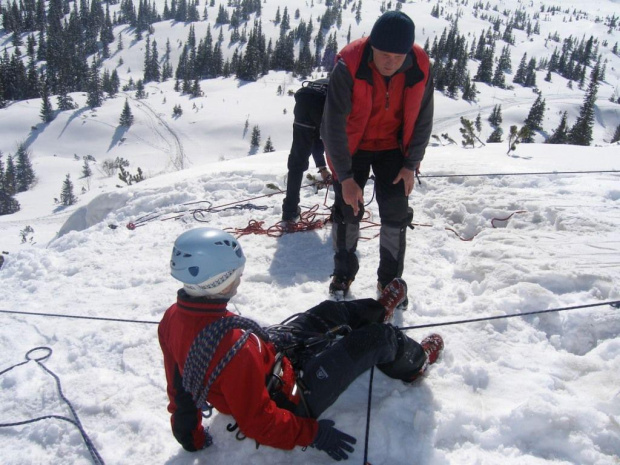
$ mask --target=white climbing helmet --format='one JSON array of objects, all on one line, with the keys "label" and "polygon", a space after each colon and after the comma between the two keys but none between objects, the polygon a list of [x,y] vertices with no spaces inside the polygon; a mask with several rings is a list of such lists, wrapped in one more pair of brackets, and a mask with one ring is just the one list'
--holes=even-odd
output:
[{"label": "white climbing helmet", "polygon": [[193,296],[211,296],[220,294],[240,277],[243,271],[246,259],[239,243],[232,235],[219,229],[204,227],[190,230],[181,234],[175,241],[170,262],[171,274],[174,278],[182,282],[186,291]]}]

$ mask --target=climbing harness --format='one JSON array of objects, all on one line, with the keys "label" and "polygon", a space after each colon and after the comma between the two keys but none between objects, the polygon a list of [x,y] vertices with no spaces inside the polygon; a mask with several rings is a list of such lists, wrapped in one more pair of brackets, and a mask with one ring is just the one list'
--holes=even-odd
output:
[{"label": "climbing harness", "polygon": [[[91,456],[93,461],[97,465],[104,465],[104,462],[82,425],[76,412],[73,406],[63,393],[59,377],[42,363],[50,357],[52,353],[52,348],[42,346],[36,347],[28,351],[25,356],[26,360],[0,372],[1,376],[13,369],[29,362],[34,361],[46,372],[54,378],[59,396],[69,408],[74,419],[58,415],[47,415],[23,421],[7,423],[0,423],[0,427],[11,427],[24,425],[33,423],[47,419],[58,419],[72,424],[78,429]],[[41,355],[36,355],[36,351],[43,351]]]}]

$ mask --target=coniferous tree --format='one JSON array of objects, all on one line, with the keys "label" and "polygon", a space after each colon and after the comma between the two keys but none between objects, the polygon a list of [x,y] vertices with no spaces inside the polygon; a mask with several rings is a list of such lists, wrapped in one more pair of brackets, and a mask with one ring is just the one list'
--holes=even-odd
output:
[{"label": "coniferous tree", "polygon": [[497,104],[494,108],[491,114],[488,119],[489,123],[494,127],[499,127],[503,121],[501,109],[501,104]]},{"label": "coniferous tree", "polygon": [[503,88],[507,87],[506,86],[505,81],[505,76],[504,72],[501,68],[499,62],[492,77],[492,79],[491,84],[496,87]]},{"label": "coniferous tree", "polygon": [[479,112],[478,114],[475,121],[475,128],[478,134],[480,134],[482,130],[481,114]]},{"label": "coniferous tree", "polygon": [[487,140],[487,143],[498,143],[502,142],[502,139],[503,131],[501,127],[496,127],[490,135]]},{"label": "coniferous tree", "polygon": [[468,73],[464,83],[462,98],[466,101],[475,101],[477,95],[477,91],[475,82],[472,82]]},{"label": "coniferous tree", "polygon": [[536,58],[531,58],[526,69],[525,76],[523,84],[526,87],[536,87]]},{"label": "coniferous tree", "polygon": [[16,192],[24,192],[30,189],[30,187],[35,183],[35,174],[30,159],[30,153],[23,143],[19,144],[15,157],[17,160],[15,167],[15,188]]},{"label": "coniferous tree", "polygon": [[251,147],[255,149],[259,147],[260,143],[261,137],[260,129],[258,125],[255,125],[252,130],[251,139]]},{"label": "coniferous tree", "polygon": [[14,199],[14,192],[8,192],[6,185],[6,177],[4,168],[2,160],[2,154],[0,151],[0,215],[5,215],[14,213],[20,210],[20,206],[16,199]]},{"label": "coniferous tree", "polygon": [[507,155],[511,152],[516,150],[517,146],[523,139],[527,139],[529,136],[529,129],[527,126],[523,126],[520,130],[515,124],[510,127],[510,131],[508,139],[508,148]]},{"label": "coniferous tree", "polygon": [[568,144],[568,135],[567,114],[566,110],[562,115],[561,121],[559,125],[555,130],[551,136],[546,140],[546,143],[555,144]]},{"label": "coniferous tree", "polygon": [[6,107],[6,100],[4,96],[4,88],[1,76],[1,72],[0,74],[0,109]]},{"label": "coniferous tree", "polygon": [[99,68],[96,60],[93,60],[92,67],[91,65],[89,76],[88,90],[87,103],[90,107],[94,108],[102,106],[103,101],[103,92],[100,74],[99,73]]},{"label": "coniferous tree", "polygon": [[74,204],[77,202],[77,198],[74,194],[73,189],[73,184],[71,181],[70,176],[71,175],[67,174],[62,186],[60,197],[60,204],[64,206],[69,206]]},{"label": "coniferous tree", "polygon": [[575,145],[589,146],[592,141],[592,136],[594,120],[594,109],[599,82],[599,70],[597,65],[592,72],[591,79],[588,89],[584,98],[584,103],[580,109],[580,113],[575,123],[569,131],[568,135],[569,143]]},{"label": "coniferous tree", "polygon": [[82,177],[85,178],[92,176],[92,169],[91,169],[87,159],[84,159],[84,162],[82,168]]},{"label": "coniferous tree", "polygon": [[51,102],[49,97],[49,93],[46,85],[44,83],[42,90],[42,100],[40,114],[41,119],[46,123],[51,122],[55,117]]},{"label": "coniferous tree", "polygon": [[522,142],[527,143],[531,143],[534,141],[533,137],[534,131],[542,131],[542,122],[544,118],[544,114],[546,106],[546,102],[539,93],[538,97],[532,106],[524,122],[524,123],[529,129],[529,136],[527,139],[523,139]]},{"label": "coniferous tree", "polygon": [[8,195],[12,196],[17,193],[17,174],[13,158],[10,154],[7,159],[3,180],[3,186]]},{"label": "coniferous tree", "polygon": [[518,84],[522,84],[525,82],[527,65],[527,53],[524,53],[513,79],[513,82]]},{"label": "coniferous tree", "polygon": [[493,77],[494,48],[494,47],[488,47],[483,54],[481,61],[476,74],[473,80],[486,83],[491,84]]},{"label": "coniferous tree", "polygon": [[269,136],[265,144],[264,148],[264,152],[266,153],[275,151],[275,149],[271,140],[271,137]]},{"label": "coniferous tree", "polygon": [[620,124],[616,127],[613,137],[612,135],[611,143],[615,143],[620,141]]},{"label": "coniferous tree", "polygon": [[144,84],[142,80],[138,80],[136,84],[136,97],[137,99],[141,99],[146,97],[145,89],[144,88]]},{"label": "coniferous tree", "polygon": [[126,98],[125,102],[120,118],[119,123],[120,125],[128,128],[132,125],[134,121],[134,117],[131,111],[131,109],[128,103],[128,101]]},{"label": "coniferous tree", "polygon": [[473,149],[476,145],[476,141],[480,142],[484,147],[485,143],[477,136],[476,131],[476,123],[463,117],[460,118],[462,126],[459,130],[463,138],[462,144],[465,148],[470,145]]},{"label": "coniferous tree", "polygon": [[190,95],[195,98],[201,96],[202,92],[199,79],[195,79],[192,84],[191,88]]}]

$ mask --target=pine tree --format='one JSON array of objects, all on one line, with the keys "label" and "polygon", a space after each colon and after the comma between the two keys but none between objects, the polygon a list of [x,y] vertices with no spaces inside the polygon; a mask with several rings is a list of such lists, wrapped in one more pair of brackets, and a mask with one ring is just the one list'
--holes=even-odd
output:
[{"label": "pine tree", "polygon": [[44,83],[42,90],[42,100],[40,114],[41,119],[46,123],[51,122],[55,117],[55,115],[50,101],[49,94],[47,87]]},{"label": "pine tree", "polygon": [[30,189],[30,187],[35,183],[35,174],[30,159],[30,153],[23,143],[18,145],[16,156],[17,160],[15,168],[16,192],[24,192]]},{"label": "pine tree", "polygon": [[483,54],[482,58],[476,74],[473,80],[486,83],[491,84],[493,77],[494,48],[495,47],[488,47]]},{"label": "pine tree", "polygon": [[592,73],[591,80],[588,89],[584,98],[584,103],[580,109],[580,113],[575,123],[569,131],[568,135],[569,143],[575,145],[589,146],[592,141],[592,136],[594,120],[594,109],[599,82],[598,83],[599,73],[598,66],[596,66]]},{"label": "pine tree", "polygon": [[526,87],[536,87],[536,58],[531,58],[526,69],[524,83],[522,84]]},{"label": "pine tree", "polygon": [[2,154],[0,151],[0,215],[5,215],[14,213],[20,210],[20,206],[18,202],[13,198],[15,192],[11,193],[7,191],[5,178],[6,180],[5,172],[2,160]]},{"label": "pine tree", "polygon": [[477,91],[475,83],[471,81],[469,73],[467,75],[463,88],[463,92],[462,96],[463,100],[470,102],[475,100],[477,95]]},{"label": "pine tree", "polygon": [[96,60],[93,60],[92,67],[91,65],[89,76],[88,90],[87,103],[90,107],[94,108],[102,106],[103,101],[103,91],[101,82],[101,78],[99,72],[99,68]]},{"label": "pine tree", "polygon": [[74,194],[73,189],[73,184],[70,179],[70,175],[67,174],[63,184],[60,196],[60,201],[61,205],[65,206],[69,206],[74,204],[77,202],[77,198]]},{"label": "pine tree", "polygon": [[120,118],[119,123],[120,125],[128,128],[132,125],[134,121],[134,117],[132,113],[127,99],[126,98],[125,102]]},{"label": "pine tree", "polygon": [[527,58],[527,53],[524,53],[514,77],[513,80],[514,83],[523,84],[525,81],[526,74],[526,70],[527,64],[526,66]]},{"label": "pine tree", "polygon": [[3,182],[3,187],[9,196],[14,196],[17,192],[17,177],[16,170],[13,158],[10,154],[7,159],[6,166],[4,173]]},{"label": "pine tree", "polygon": [[502,139],[503,131],[501,127],[496,127],[492,133],[490,135],[487,140],[487,143],[498,143],[502,142]]},{"label": "pine tree", "polygon": [[84,159],[84,162],[82,168],[82,177],[85,178],[92,176],[92,169],[91,169],[87,159]]},{"label": "pine tree", "polygon": [[144,84],[142,80],[138,80],[136,84],[136,95],[135,95],[137,99],[141,99],[146,97],[144,86]]},{"label": "pine tree", "polygon": [[251,136],[251,147],[255,149],[259,147],[260,143],[261,136],[260,129],[258,125],[254,125]]},{"label": "pine tree", "polygon": [[4,95],[4,88],[3,83],[1,78],[0,81],[0,109],[5,108],[7,103],[5,98]]},{"label": "pine tree", "polygon": [[507,155],[511,152],[516,150],[517,146],[523,139],[527,139],[529,136],[529,129],[527,126],[523,126],[519,131],[518,126],[514,125],[510,127],[510,131],[508,139],[508,148]]},{"label": "pine tree", "polygon": [[475,130],[477,124],[463,117],[460,118],[462,126],[459,130],[463,138],[462,144],[465,148],[470,145],[473,149],[476,145],[476,141],[480,142],[483,146],[485,145],[476,134],[476,128]]},{"label": "pine tree", "polygon": [[532,106],[524,122],[525,125],[529,128],[530,132],[529,138],[522,141],[528,143],[534,142],[533,135],[534,131],[542,131],[542,122],[544,118],[544,114],[546,106],[546,102],[539,93],[538,97]]},{"label": "pine tree", "polygon": [[615,143],[620,141],[620,123],[616,128],[613,136],[611,140],[611,143]]},{"label": "pine tree", "polygon": [[501,68],[499,62],[492,77],[491,85],[495,86],[496,87],[502,88],[502,89],[506,87],[505,81],[505,77],[504,72]]},{"label": "pine tree", "polygon": [[497,104],[494,108],[491,114],[488,119],[489,123],[494,127],[499,127],[501,124],[503,120],[501,110],[501,104]]},{"label": "pine tree", "polygon": [[559,125],[554,132],[546,141],[546,143],[555,144],[568,144],[568,135],[567,114],[566,110],[562,115],[561,121]]},{"label": "pine tree", "polygon": [[275,151],[275,149],[272,143],[271,138],[269,135],[264,147],[264,152],[266,153]]}]

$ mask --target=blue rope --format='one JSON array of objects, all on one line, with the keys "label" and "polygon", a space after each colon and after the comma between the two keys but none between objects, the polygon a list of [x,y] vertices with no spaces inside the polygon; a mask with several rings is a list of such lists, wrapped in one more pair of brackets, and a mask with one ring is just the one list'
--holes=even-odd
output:
[{"label": "blue rope", "polygon": [[[29,362],[34,361],[46,372],[54,378],[59,395],[69,408],[74,419],[69,418],[57,415],[48,415],[18,422],[6,423],[0,423],[0,427],[8,427],[19,426],[33,423],[47,419],[56,419],[68,422],[77,427],[80,432],[93,461],[97,465],[104,465],[104,462],[93,443],[85,431],[73,406],[70,401],[66,398],[62,390],[60,379],[56,374],[45,366],[42,362],[50,357],[53,351],[50,347],[36,347],[27,352],[25,356],[26,361],[14,365],[0,372],[1,376],[13,369]],[[44,355],[37,357],[31,356],[32,353],[39,350],[46,351]]]}]

